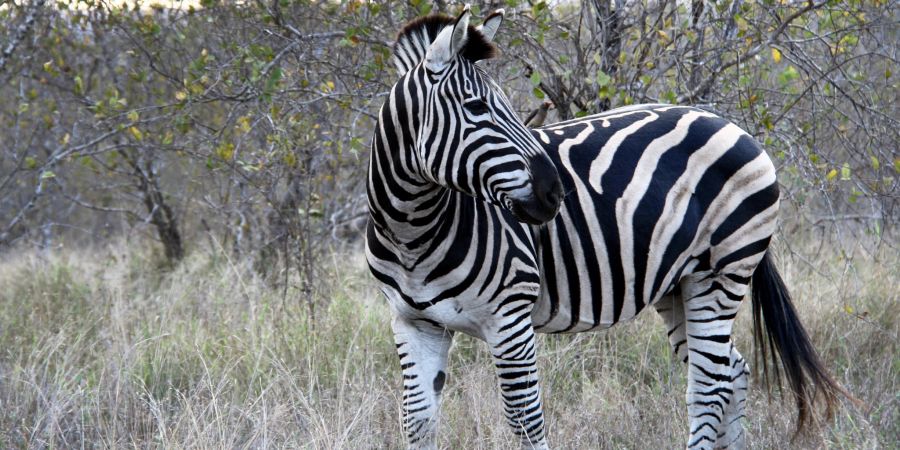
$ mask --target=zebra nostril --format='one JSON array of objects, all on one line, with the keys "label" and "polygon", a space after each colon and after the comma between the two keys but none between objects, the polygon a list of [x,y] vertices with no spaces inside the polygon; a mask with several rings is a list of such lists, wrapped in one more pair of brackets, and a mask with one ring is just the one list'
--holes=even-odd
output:
[{"label": "zebra nostril", "polygon": [[531,163],[533,189],[538,201],[544,205],[553,207],[555,209],[562,197],[562,188],[558,173],[556,168],[548,158],[538,156],[533,159]]},{"label": "zebra nostril", "polygon": [[548,199],[552,204],[557,205],[559,204],[563,197],[563,191],[561,183],[559,180],[555,180],[552,187],[549,196],[548,194]]},{"label": "zebra nostril", "polygon": [[537,192],[539,200],[546,206],[554,209],[558,207],[563,197],[563,192],[561,183],[558,178],[550,181],[542,180],[540,181],[538,187]]}]

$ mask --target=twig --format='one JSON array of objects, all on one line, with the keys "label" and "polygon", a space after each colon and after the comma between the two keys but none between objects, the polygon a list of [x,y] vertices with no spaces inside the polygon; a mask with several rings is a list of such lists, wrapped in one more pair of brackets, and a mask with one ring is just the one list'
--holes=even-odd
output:
[{"label": "twig", "polygon": [[0,55],[0,73],[2,73],[11,57],[20,43],[33,26],[36,16],[45,3],[45,0],[36,0],[31,6],[26,14],[25,20],[17,28],[13,36],[7,46]]}]

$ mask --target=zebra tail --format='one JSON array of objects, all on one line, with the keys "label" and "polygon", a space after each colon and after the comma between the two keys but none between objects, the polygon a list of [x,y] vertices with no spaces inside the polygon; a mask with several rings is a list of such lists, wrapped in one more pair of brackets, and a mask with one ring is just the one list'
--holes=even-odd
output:
[{"label": "zebra tail", "polygon": [[[797,423],[795,436],[811,431],[811,422],[818,422],[818,414],[812,413],[820,396],[825,404],[825,419],[830,421],[839,402],[838,396],[843,396],[855,403],[859,402],[831,377],[813,346],[806,331],[800,322],[789,293],[768,251],[752,275],[753,324],[756,352],[754,360],[762,362],[762,371],[765,384],[770,387],[773,380],[781,391],[782,386],[779,362],[795,399],[797,407]],[[770,365],[775,377],[770,378]]]}]

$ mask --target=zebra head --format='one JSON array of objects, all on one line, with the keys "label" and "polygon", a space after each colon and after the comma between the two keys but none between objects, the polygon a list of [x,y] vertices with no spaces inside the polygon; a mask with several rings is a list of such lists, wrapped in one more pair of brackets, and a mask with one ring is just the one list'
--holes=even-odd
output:
[{"label": "zebra head", "polygon": [[531,224],[542,224],[552,219],[559,209],[563,196],[562,187],[557,170],[540,144],[520,120],[500,88],[475,62],[494,56],[495,49],[491,41],[502,20],[502,10],[493,13],[477,28],[469,25],[470,10],[467,5],[458,17],[435,15],[414,20],[402,30],[395,45],[395,62],[404,76],[397,86],[418,97],[418,113],[412,115],[415,158],[423,178],[441,186],[464,193],[508,209],[517,220]]}]

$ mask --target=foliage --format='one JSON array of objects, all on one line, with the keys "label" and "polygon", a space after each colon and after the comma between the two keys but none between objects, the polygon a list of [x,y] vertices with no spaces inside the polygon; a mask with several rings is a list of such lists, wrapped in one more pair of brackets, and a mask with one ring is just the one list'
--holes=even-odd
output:
[{"label": "foliage", "polygon": [[[7,100],[0,109],[0,251],[21,242],[52,249],[65,243],[100,242],[124,233],[154,235],[171,265],[203,240],[228,249],[237,261],[252,260],[258,272],[285,289],[289,273],[301,273],[301,288],[311,300],[321,251],[333,244],[359,238],[366,215],[364,187],[368,145],[377,112],[396,76],[389,57],[393,35],[406,20],[426,12],[459,10],[442,2],[317,2],[285,0],[241,3],[205,0],[197,4],[62,0],[54,3],[5,1],[0,8],[5,33],[0,35],[0,91]],[[475,2],[476,18],[501,5],[508,16],[498,36],[501,58],[485,63],[523,114],[545,97],[553,101],[560,120],[639,102],[693,103],[716,110],[754,134],[776,160],[789,209],[787,225],[824,227],[849,222],[854,226],[829,228],[836,233],[882,234],[895,223],[900,172],[896,78],[897,10],[895,1],[823,0],[815,1],[735,0],[714,2],[591,0],[557,3],[511,0],[502,3]]]}]

